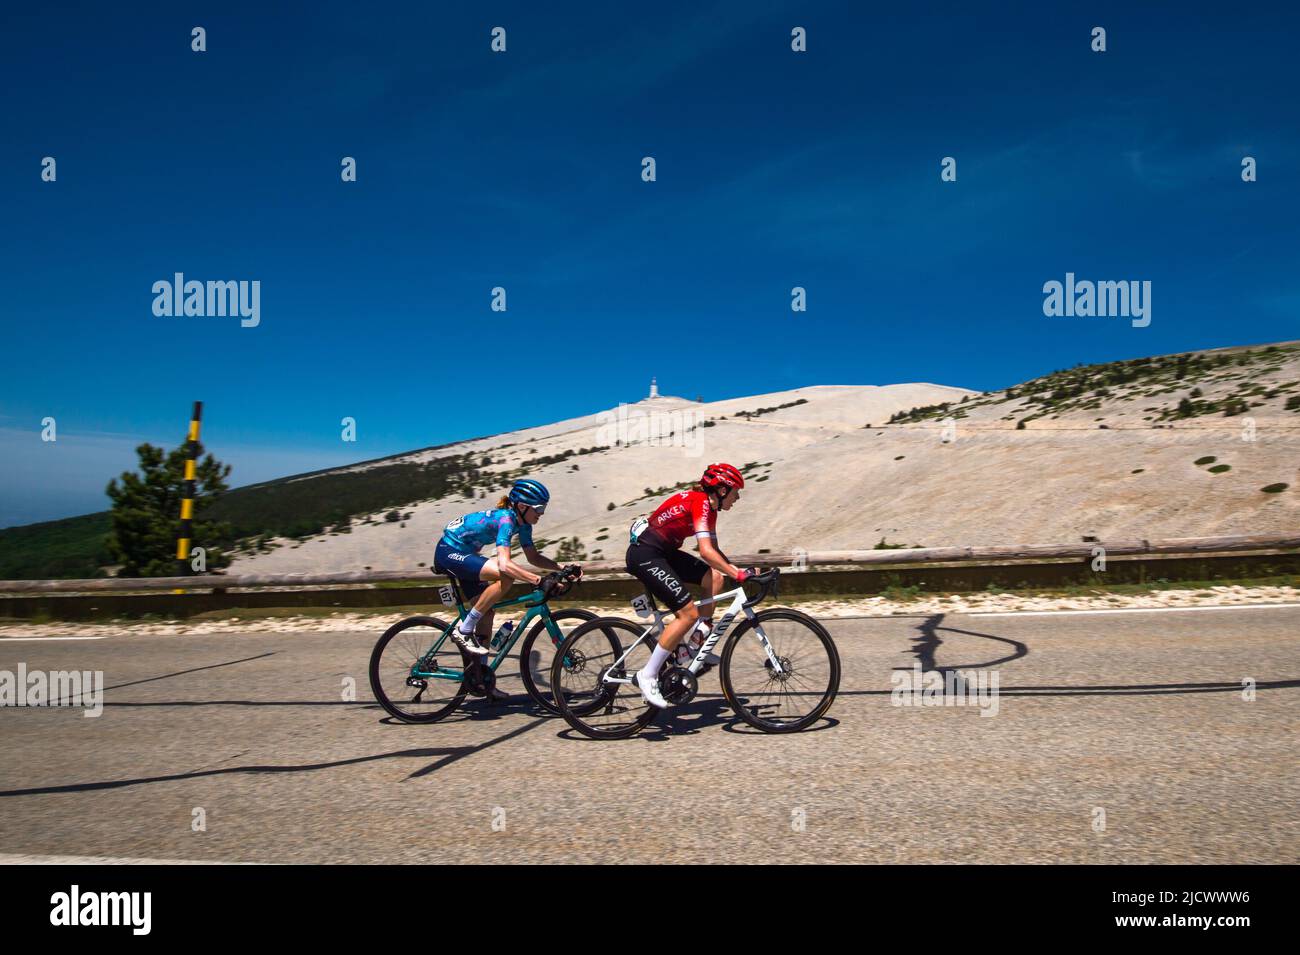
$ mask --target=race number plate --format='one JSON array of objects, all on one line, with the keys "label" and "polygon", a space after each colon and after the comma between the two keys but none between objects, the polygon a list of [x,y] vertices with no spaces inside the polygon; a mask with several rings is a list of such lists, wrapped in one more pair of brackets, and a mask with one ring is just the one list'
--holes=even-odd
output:
[{"label": "race number plate", "polygon": [[652,616],[652,611],[647,596],[643,594],[633,598],[631,604],[638,617],[645,618]]},{"label": "race number plate", "polygon": [[454,605],[455,601],[455,595],[452,587],[448,585],[440,586],[438,592],[439,598],[442,604],[449,607]]}]

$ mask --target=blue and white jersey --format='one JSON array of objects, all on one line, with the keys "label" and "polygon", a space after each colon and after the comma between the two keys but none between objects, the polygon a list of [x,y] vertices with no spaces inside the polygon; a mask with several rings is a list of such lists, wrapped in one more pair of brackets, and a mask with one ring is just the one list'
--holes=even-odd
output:
[{"label": "blue and white jersey", "polygon": [[463,553],[478,553],[483,546],[489,544],[510,547],[514,537],[518,536],[521,547],[533,548],[532,527],[519,518],[511,508],[501,508],[470,514],[452,521],[444,529],[443,540],[455,549]]}]

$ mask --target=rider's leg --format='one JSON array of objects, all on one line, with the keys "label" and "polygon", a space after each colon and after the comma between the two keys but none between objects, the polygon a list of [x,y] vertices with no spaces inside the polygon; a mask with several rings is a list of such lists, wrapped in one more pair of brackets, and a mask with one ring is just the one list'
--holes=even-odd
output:
[{"label": "rider's leg", "polygon": [[[658,675],[664,664],[672,655],[677,645],[694,626],[699,617],[694,603],[689,601],[676,612],[674,619],[664,627],[659,640],[646,664],[638,674],[638,683],[646,699],[661,707],[666,705],[658,695]],[[646,689],[647,685],[652,685],[656,688],[648,693]]]},{"label": "rider's leg", "polygon": [[[498,574],[496,579],[483,591],[475,605],[475,609],[480,615],[476,632],[483,637],[489,637],[493,630],[495,612],[492,606],[504,599],[513,582],[510,577]],[[490,561],[482,570],[487,573],[491,567],[491,573],[496,573],[494,561]],[[482,573],[480,579],[488,579],[486,573]]]},{"label": "rider's leg", "polygon": [[[712,631],[715,608],[712,598],[723,590],[727,578],[719,571],[709,568],[702,578],[703,595],[698,611],[701,626],[709,631]],[[698,633],[693,630],[688,632],[691,643],[690,653],[693,656],[706,637],[703,632]],[[703,658],[704,665],[715,666],[720,664],[720,657],[714,652],[710,651]]]},{"label": "rider's leg", "polygon": [[477,598],[472,609],[467,615],[461,626],[462,633],[474,632],[481,636],[491,635],[494,618],[493,606],[505,598],[506,594],[513,583],[513,579],[500,573],[495,558],[485,562],[479,570],[479,581],[490,581]]},{"label": "rider's leg", "polygon": [[[494,617],[493,605],[503,599],[513,583],[513,579],[500,573],[495,560],[488,560],[479,569],[479,582],[491,581],[480,594],[462,624],[465,633],[473,632],[485,648],[490,642]],[[509,698],[509,694],[494,686],[489,694],[489,700],[499,702]],[[485,663],[491,656],[490,651],[481,658]]]},{"label": "rider's leg", "polygon": [[722,573],[710,567],[702,582],[703,596],[699,610],[699,617],[711,625],[714,614],[714,604],[710,601],[714,595],[722,591],[726,578]]},{"label": "rider's leg", "polygon": [[646,664],[637,674],[636,681],[646,702],[660,708],[668,706],[659,690],[659,672],[681,640],[696,624],[698,613],[684,582],[700,583],[708,567],[696,559],[676,552],[665,553],[657,548],[636,542],[629,546],[626,563],[628,571],[645,585],[647,590],[675,616],[665,627]]},{"label": "rider's leg", "polygon": [[658,647],[668,654],[677,647],[681,640],[694,626],[700,615],[694,603],[687,603],[684,607],[677,611],[673,620],[665,626],[658,643]]}]

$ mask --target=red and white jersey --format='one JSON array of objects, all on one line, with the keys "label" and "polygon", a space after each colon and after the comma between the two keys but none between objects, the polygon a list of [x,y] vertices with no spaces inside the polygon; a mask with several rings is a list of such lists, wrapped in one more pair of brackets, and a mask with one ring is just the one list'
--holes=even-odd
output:
[{"label": "red and white jersey", "polygon": [[716,527],[717,513],[710,500],[709,495],[701,490],[679,492],[673,495],[659,505],[649,517],[649,526],[672,547],[679,549],[688,537],[716,537]]}]

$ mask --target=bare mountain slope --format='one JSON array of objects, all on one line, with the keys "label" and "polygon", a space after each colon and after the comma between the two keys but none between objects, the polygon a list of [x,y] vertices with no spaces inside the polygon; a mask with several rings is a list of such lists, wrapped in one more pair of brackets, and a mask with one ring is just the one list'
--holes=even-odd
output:
[{"label": "bare mountain slope", "polygon": [[733,552],[871,548],[882,542],[920,546],[1073,541],[1085,536],[1160,537],[1293,531],[1300,523],[1296,492],[1300,447],[1300,346],[1222,350],[1071,369],[987,395],[939,385],[820,386],[707,404],[667,397],[641,401],[613,411],[418,453],[412,459],[470,452],[488,459],[489,480],[473,500],[461,497],[412,504],[405,526],[383,522],[354,524],[352,533],[278,542],[270,551],[238,558],[231,571],[287,572],[358,568],[415,568],[428,561],[444,523],[469,510],[488,506],[512,478],[527,473],[549,484],[554,502],[536,532],[552,554],[559,539],[576,537],[590,558],[621,558],[630,521],[654,506],[668,490],[694,480],[709,461],[724,460],[745,468],[748,485],[741,502],[719,521],[722,545]]}]

